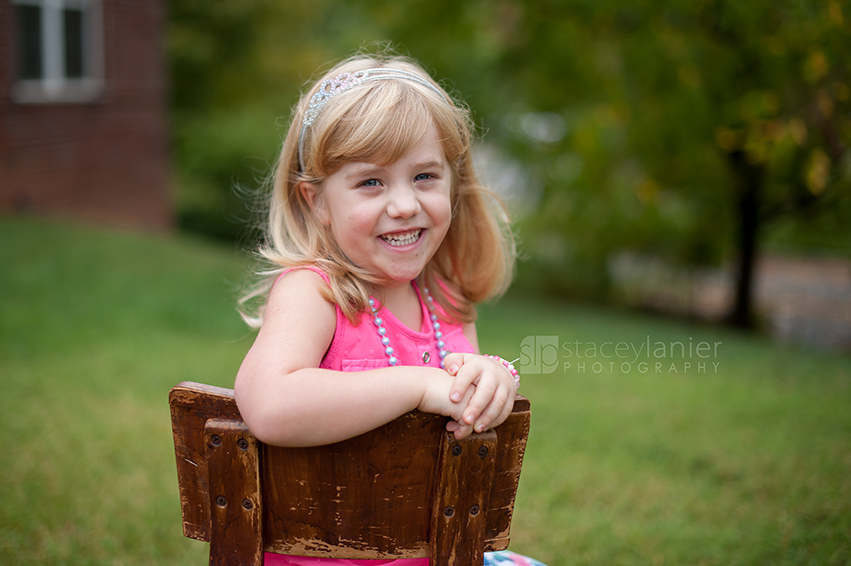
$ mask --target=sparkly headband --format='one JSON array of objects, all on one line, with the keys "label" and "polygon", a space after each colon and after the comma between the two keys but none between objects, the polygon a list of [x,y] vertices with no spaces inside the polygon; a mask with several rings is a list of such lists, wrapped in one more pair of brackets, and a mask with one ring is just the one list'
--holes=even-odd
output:
[{"label": "sparkly headband", "polygon": [[450,103],[445,94],[431,83],[414,73],[404,70],[389,68],[374,68],[351,73],[345,72],[322,82],[318,90],[311,98],[308,108],[305,113],[298,140],[298,153],[299,163],[302,173],[305,169],[303,159],[305,134],[308,128],[312,124],[327,101],[332,98],[366,82],[382,80],[407,80],[421,84],[431,89],[440,95],[446,102]]}]

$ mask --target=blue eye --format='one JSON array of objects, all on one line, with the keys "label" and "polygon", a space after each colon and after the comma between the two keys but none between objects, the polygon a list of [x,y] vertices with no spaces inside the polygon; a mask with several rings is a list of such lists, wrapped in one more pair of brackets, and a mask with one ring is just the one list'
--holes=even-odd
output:
[{"label": "blue eye", "polygon": [[379,185],[379,181],[376,179],[370,179],[361,183],[361,186],[370,187],[375,187]]},{"label": "blue eye", "polygon": [[431,179],[433,175],[426,173],[422,173],[424,174],[420,174],[415,177],[415,181],[419,181]]}]

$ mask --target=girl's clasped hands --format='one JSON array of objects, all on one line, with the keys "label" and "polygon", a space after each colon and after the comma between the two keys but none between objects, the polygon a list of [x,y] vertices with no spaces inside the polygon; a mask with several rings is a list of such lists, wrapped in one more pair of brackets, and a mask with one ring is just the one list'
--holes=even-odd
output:
[{"label": "girl's clasped hands", "polygon": [[499,425],[508,417],[512,409],[517,387],[510,371],[500,362],[490,357],[468,353],[452,353],[444,359],[447,372],[454,377],[448,397],[451,402],[450,411],[440,410],[424,398],[424,404],[419,407],[421,411],[445,414],[453,419],[447,426],[447,430],[454,433],[456,438],[461,439],[474,432],[482,432]]}]

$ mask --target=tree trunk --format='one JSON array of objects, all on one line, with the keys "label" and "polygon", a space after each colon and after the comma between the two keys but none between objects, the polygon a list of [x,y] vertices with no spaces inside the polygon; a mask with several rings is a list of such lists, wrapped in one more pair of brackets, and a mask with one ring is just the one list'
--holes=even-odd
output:
[{"label": "tree trunk", "polygon": [[748,329],[754,326],[752,307],[753,300],[754,270],[757,251],[757,242],[759,227],[759,199],[764,177],[764,166],[750,163],[744,151],[735,151],[728,154],[736,185],[738,201],[738,216],[739,222],[737,240],[738,253],[736,275],[734,304],[727,318],[728,323],[734,326]]}]

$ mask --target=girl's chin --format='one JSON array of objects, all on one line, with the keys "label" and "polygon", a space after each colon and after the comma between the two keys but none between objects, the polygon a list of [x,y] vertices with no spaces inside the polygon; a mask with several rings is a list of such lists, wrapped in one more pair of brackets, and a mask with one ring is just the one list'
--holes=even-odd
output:
[{"label": "girl's chin", "polygon": [[397,269],[381,270],[377,275],[379,281],[378,285],[385,287],[396,287],[405,285],[416,279],[425,267],[425,264],[407,267],[403,269]]},{"label": "girl's chin", "polygon": [[403,286],[409,284],[418,277],[421,271],[421,270],[415,273],[400,273],[386,274],[381,279],[379,285],[390,288]]},{"label": "girl's chin", "polygon": [[410,253],[406,254],[399,253],[398,249],[394,249],[388,254],[381,253],[377,255],[370,271],[381,281],[381,285],[391,287],[406,284],[417,278],[433,256],[437,250],[431,250],[427,247],[423,247],[424,238],[422,238],[412,246],[405,246],[410,248]]}]

